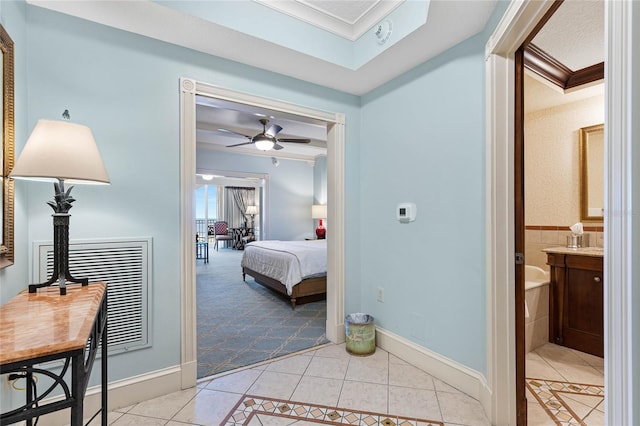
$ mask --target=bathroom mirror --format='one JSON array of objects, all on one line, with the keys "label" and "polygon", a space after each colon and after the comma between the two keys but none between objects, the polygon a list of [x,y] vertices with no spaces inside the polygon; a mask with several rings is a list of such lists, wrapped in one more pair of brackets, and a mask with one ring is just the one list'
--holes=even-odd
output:
[{"label": "bathroom mirror", "polygon": [[3,101],[2,118],[2,128],[0,133],[2,138],[2,149],[0,153],[0,161],[2,197],[1,197],[3,217],[3,224],[1,228],[0,251],[0,269],[13,264],[14,254],[14,227],[14,183],[8,176],[13,166],[14,156],[14,65],[13,42],[1,24],[0,27],[0,68],[2,72],[2,97]]},{"label": "bathroom mirror", "polygon": [[581,128],[579,134],[579,148],[580,154],[579,158],[580,172],[580,220],[588,222],[602,222],[604,209],[604,124],[597,125]]}]

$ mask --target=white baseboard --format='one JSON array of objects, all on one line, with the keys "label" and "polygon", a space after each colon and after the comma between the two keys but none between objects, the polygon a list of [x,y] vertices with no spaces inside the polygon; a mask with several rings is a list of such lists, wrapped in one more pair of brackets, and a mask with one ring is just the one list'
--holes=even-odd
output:
[{"label": "white baseboard", "polygon": [[386,351],[409,363],[474,398],[480,402],[489,418],[491,402],[491,393],[485,378],[483,374],[410,341],[387,330],[376,327],[376,345]]},{"label": "white baseboard", "polygon": [[[108,412],[116,409],[126,407],[150,399],[181,390],[181,367],[176,366],[109,383],[108,388]],[[88,419],[99,410],[101,403],[101,385],[91,387],[87,390],[84,401],[84,418]],[[42,416],[39,423],[54,426],[61,426],[70,424],[70,409],[65,409]],[[46,403],[61,399],[56,397],[45,400]]]}]

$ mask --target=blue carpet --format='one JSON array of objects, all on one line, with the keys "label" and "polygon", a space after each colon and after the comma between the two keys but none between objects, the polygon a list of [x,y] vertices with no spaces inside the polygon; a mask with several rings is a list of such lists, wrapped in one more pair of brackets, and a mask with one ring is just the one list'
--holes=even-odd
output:
[{"label": "blue carpet", "polygon": [[218,252],[210,248],[209,264],[197,259],[197,325],[198,379],[256,363],[326,343],[325,329],[326,321],[326,301],[321,301],[298,305],[292,310],[289,300],[258,284],[249,275],[243,283],[240,263],[243,252],[221,248]]}]

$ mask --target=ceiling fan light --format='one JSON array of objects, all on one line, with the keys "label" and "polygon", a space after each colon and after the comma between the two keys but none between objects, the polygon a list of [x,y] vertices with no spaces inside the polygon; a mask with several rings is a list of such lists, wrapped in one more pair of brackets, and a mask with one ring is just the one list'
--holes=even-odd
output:
[{"label": "ceiling fan light", "polygon": [[264,135],[259,135],[254,138],[254,142],[257,149],[259,150],[266,151],[270,150],[274,147],[275,143],[272,139]]}]

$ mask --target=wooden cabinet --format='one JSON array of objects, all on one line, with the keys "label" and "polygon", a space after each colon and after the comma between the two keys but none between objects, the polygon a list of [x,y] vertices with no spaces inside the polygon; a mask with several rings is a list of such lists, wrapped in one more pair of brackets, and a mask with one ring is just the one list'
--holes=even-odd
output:
[{"label": "wooden cabinet", "polygon": [[585,255],[581,253],[551,252],[547,251],[547,263],[550,267],[549,330],[549,341],[561,345],[601,357],[604,357],[603,269],[603,256]]}]

